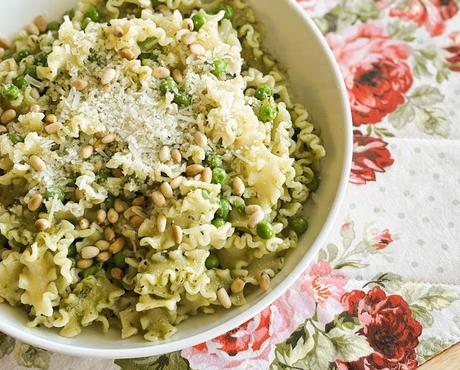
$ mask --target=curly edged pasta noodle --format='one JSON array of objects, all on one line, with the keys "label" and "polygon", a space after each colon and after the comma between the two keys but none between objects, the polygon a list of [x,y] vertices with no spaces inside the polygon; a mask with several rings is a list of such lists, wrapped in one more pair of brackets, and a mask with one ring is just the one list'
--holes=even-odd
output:
[{"label": "curly edged pasta noodle", "polygon": [[119,329],[123,338],[140,334],[152,342],[175,334],[177,324],[195,314],[212,314],[218,308],[245,304],[245,296],[255,289],[269,290],[270,279],[281,270],[286,252],[296,246],[299,235],[306,231],[309,223],[300,215],[304,203],[319,186],[319,162],[327,154],[304,106],[292,102],[285,77],[273,58],[263,49],[262,38],[252,10],[243,0],[203,2],[199,0],[81,0],[75,9],[67,11],[61,21],[48,22],[41,16],[11,41],[0,38],[0,300],[27,310],[31,326],[59,327],[61,335],[71,337],[98,321],[106,332],[111,326]]}]

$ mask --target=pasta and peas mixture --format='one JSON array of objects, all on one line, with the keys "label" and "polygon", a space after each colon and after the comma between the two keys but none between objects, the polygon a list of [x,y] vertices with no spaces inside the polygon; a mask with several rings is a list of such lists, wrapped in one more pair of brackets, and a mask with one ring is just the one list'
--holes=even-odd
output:
[{"label": "pasta and peas mixture", "polygon": [[47,22],[41,15],[11,41],[0,37],[0,299],[12,305],[21,305],[30,318],[29,326],[57,327],[64,336],[76,336],[85,327],[99,321],[105,331],[111,326],[120,328],[123,339],[140,333],[152,341],[173,335],[177,324],[196,313],[212,314],[216,308],[245,305],[245,295],[256,289],[269,290],[270,280],[282,267],[285,253],[296,246],[298,236],[307,230],[308,222],[300,215],[304,201],[319,187],[318,162],[326,154],[304,107],[291,101],[284,77],[273,58],[262,50],[253,12],[243,1],[203,3],[199,0],[82,0],[59,21]]}]

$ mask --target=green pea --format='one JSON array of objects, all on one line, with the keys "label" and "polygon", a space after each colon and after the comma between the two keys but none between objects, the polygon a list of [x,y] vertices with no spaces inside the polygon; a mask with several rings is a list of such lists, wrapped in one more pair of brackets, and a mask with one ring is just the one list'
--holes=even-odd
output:
[{"label": "green pea", "polygon": [[0,245],[1,247],[5,247],[8,242],[8,240],[4,235],[0,234]]},{"label": "green pea", "polygon": [[214,254],[210,254],[205,261],[205,266],[207,269],[211,269],[216,268],[219,266],[219,258]]},{"label": "green pea", "polygon": [[224,224],[225,226],[226,221],[224,219],[220,218],[215,218],[212,222],[213,225],[217,228],[219,228],[223,226]]},{"label": "green pea", "polygon": [[101,18],[100,12],[99,11],[96,7],[92,6],[84,13],[84,17],[86,18],[90,18],[91,20],[95,22],[99,22]]},{"label": "green pea", "polygon": [[220,205],[215,214],[218,218],[222,218],[224,220],[228,220],[230,212],[232,208],[228,200],[222,198],[221,200],[220,198]]},{"label": "green pea", "polygon": [[4,86],[3,87],[1,93],[2,96],[6,99],[11,100],[15,100],[19,97],[20,91],[17,86],[16,86],[13,84],[8,84]]},{"label": "green pea", "polygon": [[262,103],[259,113],[259,119],[263,122],[267,122],[272,121],[276,118],[277,114],[277,108],[271,103],[269,99],[265,99]]},{"label": "green pea", "polygon": [[144,40],[139,42],[138,41],[138,46],[139,46],[141,50],[146,51],[153,49],[156,43],[156,39],[153,37],[149,37]]},{"label": "green pea", "polygon": [[227,183],[229,178],[225,170],[217,167],[212,170],[212,183],[217,184],[223,185]]},{"label": "green pea", "polygon": [[204,13],[200,12],[194,14],[191,19],[192,19],[194,25],[194,29],[197,30],[199,30],[206,22],[206,17]]},{"label": "green pea", "polygon": [[73,19],[75,15],[75,11],[74,9],[70,9],[66,11],[63,16],[65,16],[63,17],[67,16],[71,19]]},{"label": "green pea", "polygon": [[115,197],[111,194],[109,194],[106,199],[105,198],[104,204],[107,210],[113,207],[115,199]]},{"label": "green pea", "polygon": [[231,5],[227,4],[222,4],[217,7],[216,12],[217,13],[223,10],[225,13],[224,18],[230,20],[233,18],[234,13],[233,8]]},{"label": "green pea", "polygon": [[303,234],[308,228],[308,221],[304,218],[300,216],[296,216],[291,218],[290,218],[288,223],[289,223],[290,230],[291,229],[299,235]]},{"label": "green pea", "polygon": [[14,81],[14,85],[20,89],[22,90],[23,89],[29,85],[29,83],[25,77],[24,76],[20,76]]},{"label": "green pea", "polygon": [[161,82],[160,87],[160,91],[164,94],[168,93],[169,92],[173,92],[177,91],[177,85],[176,83],[172,77],[167,77]]},{"label": "green pea", "polygon": [[185,107],[190,105],[191,104],[191,100],[189,95],[183,92],[180,92],[174,96],[174,102],[180,106],[184,106]]},{"label": "green pea", "polygon": [[50,31],[58,31],[60,29],[61,23],[57,21],[51,21],[48,25],[47,30]]},{"label": "green pea", "polygon": [[12,132],[13,133],[9,133],[8,136],[9,139],[12,143],[14,145],[20,142],[24,142],[24,138],[20,135],[16,133]]},{"label": "green pea", "polygon": [[227,65],[225,61],[221,59],[216,59],[213,64],[213,74],[219,78],[222,78],[226,73]]},{"label": "green pea", "polygon": [[85,278],[86,278],[93,275],[97,274],[100,270],[101,269],[98,265],[94,265],[82,271],[82,277]]},{"label": "green pea", "polygon": [[116,267],[123,269],[127,267],[128,266],[126,262],[125,261],[125,256],[123,252],[117,252],[113,257],[113,261]]},{"label": "green pea", "polygon": [[201,190],[202,194],[202,197],[207,200],[208,198],[209,200],[210,195],[209,191],[205,189],[203,189]]},{"label": "green pea", "polygon": [[261,238],[267,240],[273,238],[274,234],[274,232],[272,224],[267,221],[263,221],[256,225],[256,227],[257,235]]},{"label": "green pea", "polygon": [[257,89],[255,93],[255,97],[260,100],[264,100],[265,99],[273,96],[273,89],[267,86],[262,86]]},{"label": "green pea", "polygon": [[222,159],[219,155],[215,154],[211,154],[207,157],[206,161],[208,166],[212,169],[214,169],[218,167],[222,167],[223,163]]},{"label": "green pea", "polygon": [[87,17],[83,19],[81,23],[81,29],[84,30],[86,29],[88,25],[92,22],[91,18]]},{"label": "green pea", "polygon": [[35,65],[47,66],[47,62],[48,54],[45,52],[39,52],[39,53],[35,55],[34,62]]},{"label": "green pea", "polygon": [[18,63],[28,56],[30,55],[30,51],[27,49],[22,49],[16,53],[15,58],[16,62]]},{"label": "green pea", "polygon": [[46,199],[51,199],[49,198],[57,199],[61,201],[64,201],[65,197],[65,193],[64,192],[61,188],[55,187],[51,187],[46,191],[45,196]]},{"label": "green pea", "polygon": [[37,66],[35,65],[31,65],[27,67],[25,71],[25,74],[30,76],[36,79],[38,78],[37,73]]},{"label": "green pea", "polygon": [[313,178],[311,180],[307,185],[308,189],[312,192],[313,192],[317,191],[320,185],[320,178],[315,174]]},{"label": "green pea", "polygon": [[243,199],[238,199],[234,201],[233,200],[232,207],[241,215],[246,215],[246,205]]},{"label": "green pea", "polygon": [[76,244],[71,244],[68,249],[68,251],[67,256],[70,257],[75,257],[77,253]]}]

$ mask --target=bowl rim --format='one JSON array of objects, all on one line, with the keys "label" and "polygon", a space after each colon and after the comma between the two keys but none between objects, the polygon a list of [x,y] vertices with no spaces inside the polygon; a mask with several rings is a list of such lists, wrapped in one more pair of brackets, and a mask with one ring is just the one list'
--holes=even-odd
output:
[{"label": "bowl rim", "polygon": [[30,332],[26,332],[9,325],[5,321],[0,321],[0,331],[28,344],[54,352],[74,356],[107,359],[116,359],[135,358],[159,355],[181,350],[207,341],[221,335],[254,317],[271,304],[290,288],[303,272],[324,243],[328,237],[338,215],[346,193],[349,175],[351,169],[353,141],[352,130],[352,119],[350,105],[344,80],[337,62],[323,35],[310,17],[295,0],[285,0],[287,5],[300,15],[308,26],[326,54],[331,65],[334,79],[338,86],[341,94],[341,106],[345,120],[345,128],[344,163],[341,173],[340,182],[333,202],[323,227],[305,255],[300,259],[294,269],[272,290],[261,299],[233,318],[219,324],[215,327],[187,338],[161,344],[152,343],[152,345],[139,348],[99,349],[55,342],[51,340],[37,336]]}]

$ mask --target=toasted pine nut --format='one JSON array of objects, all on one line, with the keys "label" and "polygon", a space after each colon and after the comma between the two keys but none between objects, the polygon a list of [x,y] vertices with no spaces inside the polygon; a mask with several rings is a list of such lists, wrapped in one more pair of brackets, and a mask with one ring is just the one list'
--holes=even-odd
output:
[{"label": "toasted pine nut", "polygon": [[232,303],[228,294],[225,288],[220,288],[217,292],[217,297],[219,301],[224,308],[229,309],[232,305]]},{"label": "toasted pine nut", "polygon": [[5,49],[1,47],[0,48],[0,58],[4,58],[3,57],[5,54]]},{"label": "toasted pine nut", "polygon": [[195,142],[198,146],[203,147],[205,147],[207,144],[208,140],[206,136],[206,135],[199,131],[196,131],[194,135]]},{"label": "toasted pine nut", "polygon": [[119,168],[116,168],[112,170],[112,173],[113,177],[119,178],[123,177],[123,170]]},{"label": "toasted pine nut", "polygon": [[174,69],[172,73],[173,78],[175,81],[179,83],[183,81],[183,75],[180,69]]},{"label": "toasted pine nut", "polygon": [[173,149],[171,152],[171,157],[173,161],[173,162],[178,164],[181,163],[182,159],[182,156],[179,150],[177,149]]},{"label": "toasted pine nut", "polygon": [[115,26],[112,28],[112,32],[114,36],[118,37],[122,37],[124,34],[124,30],[119,26]]},{"label": "toasted pine nut", "polygon": [[114,201],[114,208],[118,213],[122,213],[126,210],[127,206],[125,202],[118,198],[117,197]]},{"label": "toasted pine nut", "polygon": [[50,124],[57,122],[57,118],[55,114],[50,114],[52,113],[45,115],[45,123]]},{"label": "toasted pine nut", "polygon": [[8,109],[1,114],[0,121],[2,124],[6,124],[12,121],[16,118],[16,111],[13,109]]},{"label": "toasted pine nut", "polygon": [[3,134],[7,132],[8,130],[5,126],[1,126],[0,124],[0,134]]},{"label": "toasted pine nut", "polygon": [[106,241],[108,240],[101,240],[103,239],[96,241],[95,245],[100,251],[104,251],[108,250],[110,246],[110,242]]},{"label": "toasted pine nut", "polygon": [[145,198],[144,196],[140,196],[136,198],[132,201],[132,205],[135,206],[142,206],[145,202]]},{"label": "toasted pine nut", "polygon": [[183,176],[179,176],[177,177],[171,181],[170,185],[173,190],[174,190],[180,187],[180,186],[184,180],[184,178]]},{"label": "toasted pine nut", "polygon": [[245,186],[243,182],[240,177],[236,177],[233,179],[232,186],[233,190],[235,195],[240,196],[242,196],[243,195],[245,190]]},{"label": "toasted pine nut", "polygon": [[40,93],[37,88],[33,87],[30,92],[30,95],[35,99],[39,99],[40,97]]},{"label": "toasted pine nut", "polygon": [[183,37],[183,41],[185,45],[189,45],[193,43],[197,40],[197,33],[195,32],[190,32]]},{"label": "toasted pine nut", "polygon": [[159,191],[156,191],[152,193],[151,197],[153,202],[156,207],[164,207],[166,204],[166,200],[163,194]]},{"label": "toasted pine nut", "polygon": [[26,30],[29,34],[34,35],[39,35],[40,33],[39,29],[38,28],[34,23],[29,23],[31,24],[27,25]]},{"label": "toasted pine nut", "polygon": [[105,262],[109,260],[111,256],[111,253],[107,251],[104,251],[97,255],[96,259],[100,262]]},{"label": "toasted pine nut", "polygon": [[107,213],[107,218],[110,223],[115,224],[118,220],[119,219],[119,215],[114,208],[110,208]]},{"label": "toasted pine nut", "polygon": [[36,220],[35,225],[36,228],[41,231],[48,229],[51,226],[49,221],[46,219],[41,218],[41,219]]},{"label": "toasted pine nut", "polygon": [[161,184],[160,189],[161,192],[165,198],[171,198],[173,195],[173,191],[169,183],[165,182]]},{"label": "toasted pine nut", "polygon": [[37,27],[40,32],[41,33],[42,33],[46,32],[48,27],[48,23],[44,17],[42,16],[38,16],[34,19],[34,23]]},{"label": "toasted pine nut", "polygon": [[74,192],[76,200],[79,201],[84,198],[84,193],[81,189],[77,188],[76,188]]},{"label": "toasted pine nut", "polygon": [[106,221],[106,217],[107,215],[105,210],[101,209],[99,209],[96,213],[96,215],[95,220],[98,225],[102,224]]},{"label": "toasted pine nut", "polygon": [[97,247],[93,246],[87,246],[83,248],[82,248],[80,252],[81,257],[84,259],[90,259],[96,257],[100,252],[100,251]]},{"label": "toasted pine nut", "polygon": [[114,279],[119,280],[121,280],[123,276],[123,270],[122,270],[119,268],[116,267],[111,269],[111,275]]},{"label": "toasted pine nut", "polygon": [[204,47],[200,44],[196,43],[192,43],[190,46],[190,50],[192,54],[199,55],[203,55],[206,51]]},{"label": "toasted pine nut", "polygon": [[40,106],[36,104],[34,104],[30,106],[29,111],[29,112],[36,113],[40,111]]},{"label": "toasted pine nut", "polygon": [[204,168],[202,165],[198,164],[193,164],[186,167],[186,175],[190,177],[195,176],[202,173],[201,172],[205,169]]},{"label": "toasted pine nut", "polygon": [[93,150],[97,152],[100,152],[104,150],[105,148],[105,144],[101,142],[103,141],[100,139],[98,139],[93,145]]},{"label": "toasted pine nut", "polygon": [[61,130],[63,126],[60,122],[55,122],[57,123],[52,123],[45,126],[45,131],[49,134],[54,134],[58,133]]},{"label": "toasted pine nut", "polygon": [[[110,227],[106,227],[104,230],[104,236],[107,242],[108,241],[113,241],[115,238],[115,234],[114,230]],[[97,246],[97,243],[96,244]]]},{"label": "toasted pine nut", "polygon": [[9,49],[11,47],[11,43],[9,39],[5,37],[1,36],[0,37],[0,47],[4,49]]},{"label": "toasted pine nut", "polygon": [[120,55],[124,58],[128,60],[132,60],[135,59],[136,55],[135,54],[132,50],[128,48],[125,48],[120,51]]},{"label": "toasted pine nut", "polygon": [[211,168],[207,167],[206,166],[201,174],[201,180],[202,182],[211,183],[212,179],[212,172]]},{"label": "toasted pine nut", "polygon": [[88,81],[83,79],[78,79],[74,81],[73,81],[72,85],[76,90],[81,91],[87,88],[88,86]]},{"label": "toasted pine nut", "polygon": [[95,172],[99,172],[104,166],[104,164],[102,160],[101,159],[97,159],[94,164],[94,170]]},{"label": "toasted pine nut", "polygon": [[156,222],[158,231],[162,233],[163,232],[165,231],[167,223],[167,219],[165,215],[162,213],[160,213],[157,218]]},{"label": "toasted pine nut", "polygon": [[115,133],[110,133],[102,138],[102,140],[101,140],[103,144],[107,144],[111,143],[116,140],[117,137]]},{"label": "toasted pine nut", "polygon": [[43,198],[40,194],[36,193],[38,194],[34,194],[30,199],[28,203],[28,209],[33,212],[40,208],[41,204],[42,204]]},{"label": "toasted pine nut", "polygon": [[261,207],[258,205],[248,205],[246,208],[246,214],[249,215],[250,215],[256,212],[263,212]]},{"label": "toasted pine nut", "polygon": [[164,146],[160,149],[159,156],[160,161],[164,163],[169,161],[171,158],[171,154],[169,148],[166,146]]},{"label": "toasted pine nut", "polygon": [[231,291],[236,294],[241,292],[243,291],[245,286],[245,282],[242,278],[238,277],[232,282],[231,287]]},{"label": "toasted pine nut", "polygon": [[137,228],[141,226],[143,224],[144,220],[145,219],[137,215],[134,215],[136,216],[131,217],[129,221],[132,226]]},{"label": "toasted pine nut", "polygon": [[178,244],[179,244],[182,242],[183,238],[183,232],[181,227],[177,225],[174,224],[172,227],[172,232],[174,241]]},{"label": "toasted pine nut", "polygon": [[115,69],[111,68],[108,68],[104,70],[101,77],[101,83],[104,85],[106,85],[110,83],[115,78],[116,74],[116,73]]},{"label": "toasted pine nut", "polygon": [[263,211],[258,211],[253,213],[249,216],[248,225],[251,228],[253,228],[264,219],[265,215],[264,215]]},{"label": "toasted pine nut", "polygon": [[92,156],[93,152],[93,146],[89,145],[88,145],[81,147],[81,155],[83,159],[87,159]]},{"label": "toasted pine nut", "polygon": [[170,71],[168,68],[160,66],[161,67],[156,67],[154,68],[152,73],[153,77],[157,78],[158,79],[163,79],[169,76],[170,76]]},{"label": "toasted pine nut", "polygon": [[84,230],[88,229],[90,225],[89,221],[85,218],[83,218],[79,221],[79,225],[82,230]]},{"label": "toasted pine nut", "polygon": [[39,172],[44,171],[46,168],[46,164],[39,156],[35,155],[31,155],[29,158],[29,162],[33,169]]},{"label": "toasted pine nut", "polygon": [[124,248],[125,244],[125,238],[121,237],[117,239],[110,245],[109,249],[112,254],[115,254],[119,252]]},{"label": "toasted pine nut", "polygon": [[270,287],[270,280],[271,282],[270,276],[266,273],[262,273],[259,279],[259,285],[262,290],[267,291]]},{"label": "toasted pine nut", "polygon": [[76,266],[77,268],[82,269],[86,269],[92,266],[93,264],[93,260],[91,259],[81,259],[77,261]]}]

